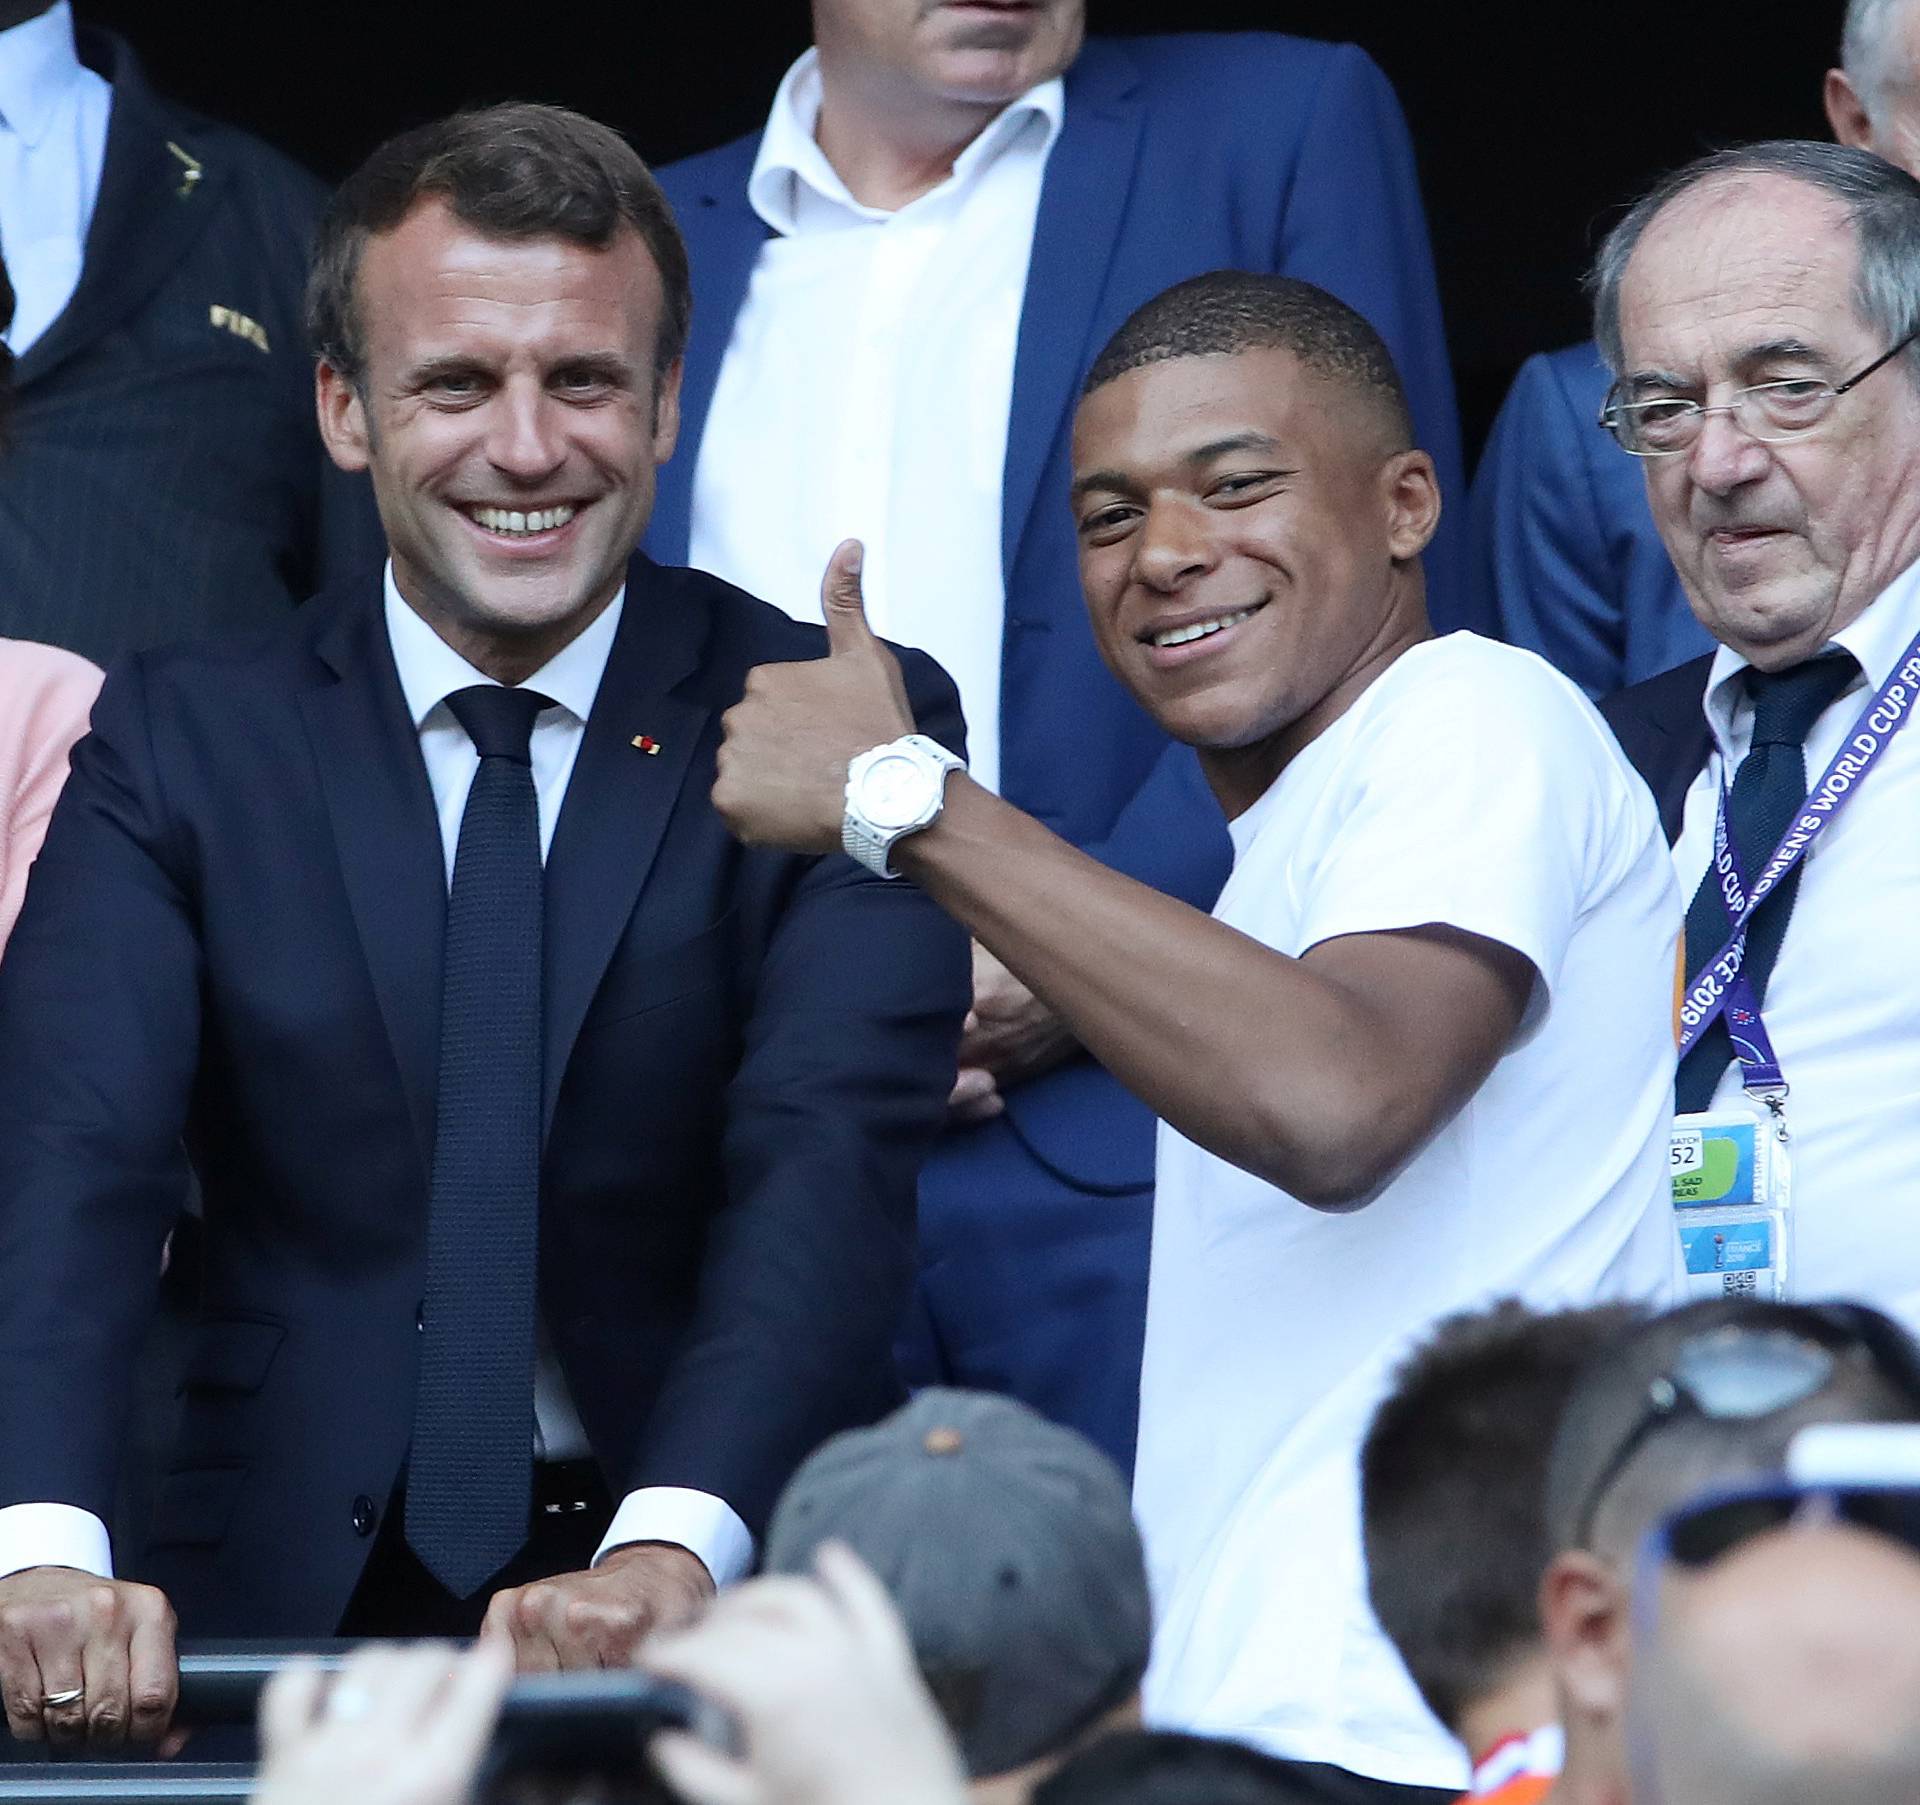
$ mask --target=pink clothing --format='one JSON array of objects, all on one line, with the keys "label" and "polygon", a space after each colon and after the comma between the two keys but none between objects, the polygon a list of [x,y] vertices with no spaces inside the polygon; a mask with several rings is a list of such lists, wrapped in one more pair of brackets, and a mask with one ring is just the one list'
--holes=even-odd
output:
[{"label": "pink clothing", "polygon": [[0,639],[0,950],[4,946],[21,906],[30,867],[40,848],[52,807],[65,781],[70,748],[87,730],[91,708],[104,675],[86,659],[56,648],[20,640]]}]

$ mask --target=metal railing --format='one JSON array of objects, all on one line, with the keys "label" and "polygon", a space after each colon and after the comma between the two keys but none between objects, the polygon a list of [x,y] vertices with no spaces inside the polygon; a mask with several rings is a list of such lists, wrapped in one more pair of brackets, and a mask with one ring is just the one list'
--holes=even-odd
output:
[{"label": "metal railing", "polygon": [[[728,1732],[685,1691],[633,1670],[526,1675],[514,1680],[504,1703],[496,1752],[509,1745],[529,1754],[560,1745],[610,1763],[639,1763],[646,1736],[663,1722],[689,1722],[724,1743]],[[0,1805],[29,1801],[112,1801],[116,1805],[227,1805],[250,1798],[255,1773],[250,1763],[140,1760],[96,1761],[63,1751],[47,1759],[0,1763]],[[195,1728],[251,1724],[264,1688],[289,1660],[298,1657],[336,1671],[356,1644],[259,1640],[182,1643],[179,1652],[180,1685],[174,1723]]]}]

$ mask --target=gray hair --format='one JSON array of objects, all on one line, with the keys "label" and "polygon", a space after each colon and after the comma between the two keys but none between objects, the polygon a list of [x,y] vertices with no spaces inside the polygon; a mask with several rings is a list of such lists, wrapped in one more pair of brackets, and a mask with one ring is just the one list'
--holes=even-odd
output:
[{"label": "gray hair", "polygon": [[1891,85],[1893,24],[1904,0],[1850,0],[1843,25],[1840,53],[1842,67],[1871,118],[1875,118]]},{"label": "gray hair", "polygon": [[[1708,153],[1666,176],[1634,204],[1604,240],[1586,283],[1594,308],[1595,335],[1603,358],[1616,376],[1622,374],[1625,360],[1620,327],[1620,292],[1627,265],[1647,227],[1669,204],[1705,182],[1748,175],[1775,175],[1805,183],[1832,197],[1844,208],[1859,251],[1854,301],[1859,314],[1891,347],[1920,326],[1920,183],[1896,166],[1868,152],[1821,141],[1775,140]],[[1904,355],[1909,375],[1920,379],[1916,346]]]}]

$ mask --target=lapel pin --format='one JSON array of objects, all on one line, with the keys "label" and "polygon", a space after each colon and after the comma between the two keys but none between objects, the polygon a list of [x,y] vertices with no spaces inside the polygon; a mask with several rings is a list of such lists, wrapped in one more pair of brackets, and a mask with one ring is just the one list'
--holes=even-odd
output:
[{"label": "lapel pin", "polygon": [[633,747],[650,756],[657,756],[661,749],[661,743],[647,734],[641,734],[635,736],[630,742]]},{"label": "lapel pin", "polygon": [[190,199],[203,178],[204,164],[172,140],[167,140],[166,147],[180,162],[182,169],[176,194],[181,199]]}]

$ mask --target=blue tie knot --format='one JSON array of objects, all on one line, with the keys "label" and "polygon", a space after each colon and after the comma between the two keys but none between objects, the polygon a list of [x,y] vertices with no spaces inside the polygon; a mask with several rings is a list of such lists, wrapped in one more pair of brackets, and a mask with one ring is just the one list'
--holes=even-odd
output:
[{"label": "blue tie knot", "polygon": [[528,689],[478,684],[447,695],[446,704],[473,743],[481,759],[498,758],[529,766],[531,734],[536,717],[545,709],[557,706],[549,697]]}]

